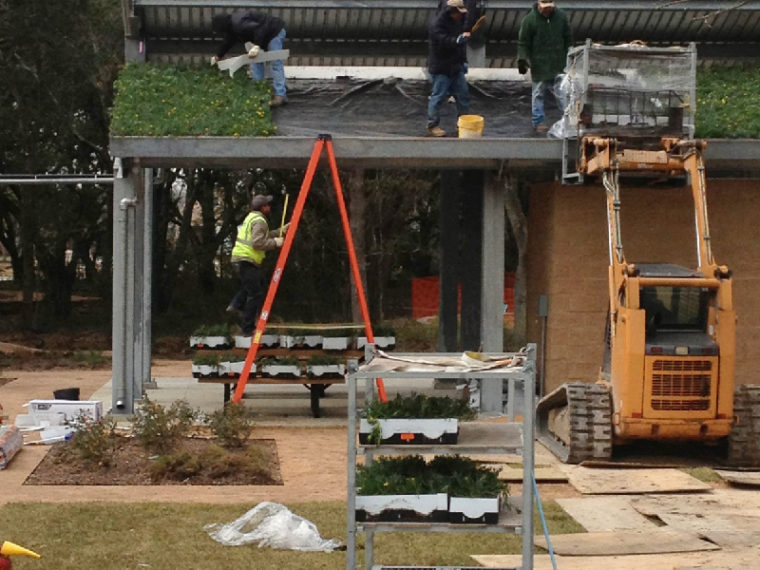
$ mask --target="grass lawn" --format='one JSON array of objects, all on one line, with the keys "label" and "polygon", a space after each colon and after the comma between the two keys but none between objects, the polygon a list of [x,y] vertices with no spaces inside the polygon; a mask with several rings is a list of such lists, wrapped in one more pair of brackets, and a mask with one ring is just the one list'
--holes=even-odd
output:
[{"label": "grass lawn", "polygon": [[[0,508],[0,539],[17,543],[42,555],[40,560],[22,557],[13,557],[14,570],[58,570],[62,568],[103,569],[140,569],[163,570],[223,568],[227,570],[242,569],[312,570],[345,568],[345,552],[313,553],[274,550],[253,545],[234,547],[223,546],[210,538],[203,529],[205,524],[231,522],[255,505],[242,503],[238,505],[83,503],[57,504],[35,503],[11,503]],[[495,533],[463,534],[377,533],[375,543],[375,562],[384,564],[447,565],[474,565],[470,554],[516,554],[521,552],[520,536]],[[288,505],[293,512],[313,522],[324,539],[346,540],[345,502],[320,502]],[[543,505],[551,533],[584,532],[581,528],[552,500]],[[363,564],[363,547],[356,557]],[[358,534],[358,543],[363,546],[364,535]],[[540,521],[536,519],[536,532],[541,533]]]}]

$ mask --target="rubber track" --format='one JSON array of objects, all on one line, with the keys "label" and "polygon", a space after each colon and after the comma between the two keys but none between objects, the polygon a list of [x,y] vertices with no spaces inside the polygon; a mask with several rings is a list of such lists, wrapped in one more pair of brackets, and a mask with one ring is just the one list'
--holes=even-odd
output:
[{"label": "rubber track", "polygon": [[578,463],[588,460],[610,460],[612,451],[611,404],[608,389],[602,385],[589,383],[575,382],[564,385],[564,393],[570,416],[570,446],[566,445],[548,430],[547,421],[549,409],[555,407],[556,398],[542,406],[540,402],[537,411],[537,429],[538,439],[543,443],[564,463]]},{"label": "rubber track", "polygon": [[737,420],[728,438],[727,463],[732,466],[741,467],[760,467],[760,385],[742,385],[736,387],[734,397],[734,414]]}]

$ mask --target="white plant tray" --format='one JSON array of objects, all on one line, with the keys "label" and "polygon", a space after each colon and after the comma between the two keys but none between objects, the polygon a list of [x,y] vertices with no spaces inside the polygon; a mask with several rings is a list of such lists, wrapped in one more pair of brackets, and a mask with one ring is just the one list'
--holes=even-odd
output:
[{"label": "white plant tray", "polygon": [[[238,378],[242,372],[246,361],[237,361],[233,362],[227,361],[222,361],[219,366],[219,375],[224,376]],[[256,366],[254,362],[251,367],[249,374],[256,374]]]},{"label": "white plant tray", "polygon": [[341,377],[345,375],[346,367],[344,364],[320,365],[308,365],[307,363],[306,370],[307,376],[312,377],[320,377],[324,376],[333,377]]},{"label": "white plant tray", "polygon": [[[262,334],[259,343],[260,347],[271,348],[279,346],[279,335],[271,334]],[[241,348],[246,349],[250,348],[252,337],[250,336],[242,336],[238,335],[234,337],[234,344],[235,348]]]},{"label": "white plant tray", "polygon": [[356,510],[363,510],[367,513],[373,515],[379,515],[381,512],[389,510],[406,510],[413,511],[422,515],[429,515],[436,511],[448,511],[448,496],[445,492],[436,494],[424,495],[356,495]]},{"label": "white plant tray", "polygon": [[325,350],[346,350],[348,349],[351,337],[323,337],[322,344],[322,348]]},{"label": "white plant tray", "polygon": [[204,365],[192,364],[192,373],[193,377],[200,378],[215,377],[219,375],[219,366],[215,365]]},{"label": "white plant tray", "polygon": [[225,336],[190,336],[190,347],[200,349],[212,349],[229,348],[232,343],[230,338]]},{"label": "white plant tray", "polygon": [[283,365],[269,364],[262,366],[262,375],[265,376],[276,377],[280,376],[291,377],[301,377],[301,367],[298,365]]},{"label": "white plant tray", "polygon": [[[421,444],[430,443],[439,443],[445,435],[448,443],[455,443],[459,431],[458,418],[392,418],[388,419],[378,419],[381,431],[381,441],[398,440],[393,443]],[[360,439],[364,444],[364,439],[372,432],[373,426],[366,418],[360,418]]]},{"label": "white plant tray", "polygon": [[498,519],[498,515],[500,511],[501,505],[500,497],[476,498],[451,496],[449,500],[449,505],[448,509],[451,514],[455,515],[459,514],[469,519],[480,519],[486,515],[491,515]]},{"label": "white plant tray", "polygon": [[[395,336],[374,336],[374,342],[375,346],[379,349],[391,349],[395,347],[396,341]],[[363,349],[367,343],[367,336],[361,336],[357,338],[357,349]]]}]

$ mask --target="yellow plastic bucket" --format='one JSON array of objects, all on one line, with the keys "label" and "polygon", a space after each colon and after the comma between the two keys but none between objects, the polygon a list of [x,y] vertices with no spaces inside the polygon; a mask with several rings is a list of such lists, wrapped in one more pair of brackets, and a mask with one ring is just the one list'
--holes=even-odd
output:
[{"label": "yellow plastic bucket", "polygon": [[459,138],[474,138],[481,137],[484,127],[484,117],[477,115],[462,115],[458,118],[457,127],[458,125]]}]

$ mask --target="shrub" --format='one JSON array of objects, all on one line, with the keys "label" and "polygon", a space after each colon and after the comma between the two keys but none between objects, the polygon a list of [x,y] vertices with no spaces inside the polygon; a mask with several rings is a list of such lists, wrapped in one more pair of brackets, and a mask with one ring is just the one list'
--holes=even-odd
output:
[{"label": "shrub", "polygon": [[242,473],[253,478],[268,473],[268,460],[258,446],[252,446],[240,452],[232,452],[217,445],[210,445],[198,454],[194,454],[185,451],[159,456],[151,466],[151,478],[155,482],[165,479],[178,480],[182,481],[202,474],[212,479],[220,479],[229,475]]},{"label": "shrub", "polygon": [[70,441],[70,445],[76,453],[85,463],[102,467],[110,467],[113,463],[118,440],[115,434],[116,421],[112,418],[95,421],[89,415],[82,413],[77,416],[75,423],[75,431]]},{"label": "shrub", "polygon": [[220,336],[229,338],[230,334],[230,328],[228,324],[222,323],[223,324],[203,325],[199,326],[193,331],[192,336]]},{"label": "shrub", "polygon": [[194,355],[192,363],[195,365],[199,365],[217,366],[221,361],[221,357],[217,353],[207,352],[199,352]]},{"label": "shrub", "polygon": [[396,418],[457,418],[463,420],[473,420],[477,412],[470,407],[467,399],[456,399],[449,397],[434,397],[416,394],[405,396],[398,394],[395,398],[384,403],[377,399],[369,401],[364,410],[365,417],[371,420],[375,419]]},{"label": "shrub", "polygon": [[214,411],[207,419],[207,424],[211,431],[217,438],[222,447],[229,449],[234,448],[241,448],[246,444],[254,428],[254,423],[252,419],[246,415],[246,410],[244,405],[240,405],[229,403],[219,410]]},{"label": "shrub", "polygon": [[314,354],[308,359],[307,364],[313,366],[323,366],[341,364],[341,359],[336,356],[331,355],[327,354]]},{"label": "shrub", "polygon": [[177,441],[188,434],[198,413],[182,400],[174,402],[168,409],[158,403],[150,401],[146,395],[138,404],[136,414],[132,417],[134,435],[146,451],[156,453],[165,453],[176,445]]}]

